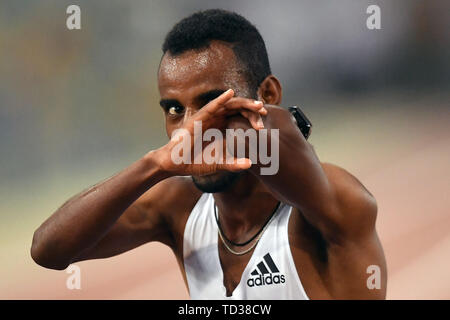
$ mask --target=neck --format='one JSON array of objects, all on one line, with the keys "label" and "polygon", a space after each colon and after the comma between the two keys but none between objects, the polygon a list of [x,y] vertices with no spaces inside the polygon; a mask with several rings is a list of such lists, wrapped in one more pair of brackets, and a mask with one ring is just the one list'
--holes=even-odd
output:
[{"label": "neck", "polygon": [[218,209],[218,214],[221,226],[227,237],[233,241],[242,242],[246,240],[256,233],[273,212],[278,202],[278,201],[264,185],[255,176],[250,173],[246,172],[242,176],[230,190],[214,194],[214,198]]}]

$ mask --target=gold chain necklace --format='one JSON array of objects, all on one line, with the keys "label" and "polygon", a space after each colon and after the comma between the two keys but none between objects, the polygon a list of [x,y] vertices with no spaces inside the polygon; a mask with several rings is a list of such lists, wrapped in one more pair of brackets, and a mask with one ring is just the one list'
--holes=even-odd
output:
[{"label": "gold chain necklace", "polygon": [[275,216],[277,214],[275,214],[278,210],[280,203],[278,203],[278,204],[275,211],[272,215],[267,223],[266,223],[256,239],[256,240],[252,246],[245,250],[240,252],[234,250],[229,247],[224,239],[221,228],[218,227],[218,233],[221,240],[227,250],[231,253],[235,255],[243,255],[249,252],[254,248],[261,238],[267,228]]}]

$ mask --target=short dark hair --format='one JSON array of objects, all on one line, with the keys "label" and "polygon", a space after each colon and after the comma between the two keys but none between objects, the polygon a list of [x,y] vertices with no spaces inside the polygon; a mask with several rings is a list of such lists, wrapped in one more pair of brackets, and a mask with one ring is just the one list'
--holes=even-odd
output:
[{"label": "short dark hair", "polygon": [[261,83],[271,72],[267,51],[264,41],[257,28],[246,19],[237,13],[219,9],[211,9],[197,12],[183,19],[176,24],[166,36],[162,49],[164,54],[168,51],[171,55],[175,56],[183,53],[188,50],[206,48],[212,40],[220,40],[232,44],[232,50],[243,68],[246,76],[251,93],[255,98],[258,87]]}]

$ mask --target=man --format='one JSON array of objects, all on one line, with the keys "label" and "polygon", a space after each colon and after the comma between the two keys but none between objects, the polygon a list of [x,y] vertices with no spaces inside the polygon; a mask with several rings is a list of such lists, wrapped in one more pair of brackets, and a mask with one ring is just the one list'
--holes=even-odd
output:
[{"label": "man", "polygon": [[[192,299],[383,299],[386,292],[386,265],[383,252],[375,228],[377,205],[374,198],[354,176],[338,166],[320,162],[311,146],[301,134],[292,115],[280,106],[282,94],[280,82],[271,72],[264,42],[256,28],[240,15],[222,10],[210,10],[196,13],[180,21],[168,34],[163,45],[163,54],[158,73],[158,82],[161,98],[160,104],[165,114],[167,134],[172,139],[160,149],[153,150],[121,172],[70,199],[39,227],[34,234],[31,255],[36,262],[44,267],[61,270],[77,261],[114,256],[151,241],[160,241],[173,249]],[[261,162],[253,163],[247,158],[219,163],[175,163],[172,155],[184,136],[172,133],[181,128],[194,139],[195,125],[201,124],[203,132],[208,129],[279,129],[279,168],[275,175],[261,175]],[[370,271],[378,279],[372,287]]]}]

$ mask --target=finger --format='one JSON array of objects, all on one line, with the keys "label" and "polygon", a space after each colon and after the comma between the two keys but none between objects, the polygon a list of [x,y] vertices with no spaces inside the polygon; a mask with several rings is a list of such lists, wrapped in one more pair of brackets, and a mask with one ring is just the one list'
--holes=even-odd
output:
[{"label": "finger", "polygon": [[235,98],[231,99],[224,105],[227,110],[230,110],[245,109],[265,115],[267,114],[267,110],[268,109],[264,108],[263,102],[245,98],[237,97],[239,98]]},{"label": "finger", "polygon": [[211,101],[202,108],[198,114],[206,114],[210,116],[214,114],[228,102],[234,95],[234,91],[231,89],[229,89],[223,93],[219,96],[213,100]]},{"label": "finger", "polygon": [[248,169],[251,167],[252,163],[250,159],[246,158],[233,158],[233,159],[232,163],[227,163],[232,161],[226,161],[225,163],[217,165],[217,170],[223,170],[230,171],[234,172]]},{"label": "finger", "polygon": [[259,130],[264,128],[264,124],[263,122],[260,114],[244,110],[239,111],[242,115],[243,116],[248,119],[250,123],[255,130]]}]

